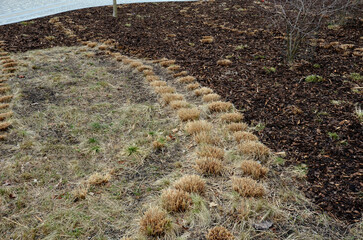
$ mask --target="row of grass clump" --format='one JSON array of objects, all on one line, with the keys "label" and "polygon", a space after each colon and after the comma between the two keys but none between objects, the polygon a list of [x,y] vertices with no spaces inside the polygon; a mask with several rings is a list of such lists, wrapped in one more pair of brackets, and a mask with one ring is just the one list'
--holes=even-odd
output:
[{"label": "row of grass clump", "polygon": [[5,140],[7,137],[6,131],[11,127],[11,122],[8,120],[13,116],[13,112],[9,110],[11,100],[13,99],[13,95],[11,95],[11,89],[7,82],[9,79],[15,75],[14,73],[17,69],[17,64],[9,55],[9,53],[4,51],[3,48],[5,45],[5,41],[0,41],[0,62],[2,67],[1,71],[0,80],[0,140]]}]

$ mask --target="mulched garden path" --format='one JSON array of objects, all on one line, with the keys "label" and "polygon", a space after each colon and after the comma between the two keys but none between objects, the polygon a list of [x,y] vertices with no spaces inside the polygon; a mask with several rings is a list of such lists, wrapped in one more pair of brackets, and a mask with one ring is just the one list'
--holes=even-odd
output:
[{"label": "mulched garden path", "polygon": [[[351,223],[359,221],[362,215],[363,152],[362,135],[362,124],[355,113],[356,106],[363,103],[361,88],[353,92],[352,87],[362,87],[362,80],[353,80],[348,76],[352,73],[363,75],[363,62],[361,57],[344,54],[334,48],[324,48],[320,47],[304,53],[294,66],[290,66],[284,63],[284,41],[281,33],[270,28],[268,14],[261,10],[258,2],[225,0],[221,1],[189,3],[160,3],[124,5],[120,6],[118,19],[111,18],[113,8],[107,7],[85,9],[57,15],[62,23],[82,40],[100,41],[104,39],[115,39],[122,54],[155,59],[165,57],[175,60],[192,75],[197,76],[199,82],[212,88],[244,113],[247,122],[259,126],[258,138],[276,152],[286,151],[286,166],[306,164],[308,169],[307,178],[308,184],[300,185],[307,196],[323,209],[344,221]],[[14,52],[63,45],[69,46],[79,44],[75,38],[69,38],[48,22],[51,16],[27,23],[0,26],[0,40],[6,40],[7,50]],[[328,29],[326,25],[318,35],[328,43],[337,41],[363,47],[363,19],[352,18],[339,30]],[[316,83],[305,82],[304,78],[312,73],[324,77],[325,81]],[[234,63],[226,68],[216,64],[218,59],[228,58]],[[214,42],[207,44],[199,42],[203,36],[214,36]],[[277,71],[268,73],[264,68],[274,67]]]}]

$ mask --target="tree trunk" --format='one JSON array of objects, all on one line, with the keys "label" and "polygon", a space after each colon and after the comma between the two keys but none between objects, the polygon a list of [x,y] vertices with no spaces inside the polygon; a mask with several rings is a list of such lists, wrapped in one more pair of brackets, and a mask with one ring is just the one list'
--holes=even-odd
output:
[{"label": "tree trunk", "polygon": [[113,0],[113,17],[117,18],[118,17],[117,6],[117,0]]}]

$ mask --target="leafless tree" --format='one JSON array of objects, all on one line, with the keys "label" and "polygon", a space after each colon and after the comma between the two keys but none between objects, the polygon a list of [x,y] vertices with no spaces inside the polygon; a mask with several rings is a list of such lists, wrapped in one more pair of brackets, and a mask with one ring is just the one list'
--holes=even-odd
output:
[{"label": "leafless tree", "polygon": [[289,63],[293,62],[304,40],[317,32],[321,26],[323,21],[341,12],[346,12],[361,0],[272,0],[270,6],[266,9],[272,13],[275,25],[277,26],[286,32],[286,56]]},{"label": "leafless tree", "polygon": [[117,18],[118,17],[117,4],[117,0],[113,0],[113,17]]}]

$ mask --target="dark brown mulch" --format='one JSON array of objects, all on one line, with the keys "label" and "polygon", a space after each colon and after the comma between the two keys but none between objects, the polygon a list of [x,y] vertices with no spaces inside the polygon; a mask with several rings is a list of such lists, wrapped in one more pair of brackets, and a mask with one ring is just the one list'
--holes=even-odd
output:
[{"label": "dark brown mulch", "polygon": [[[362,74],[363,64],[362,58],[351,56],[344,56],[332,49],[317,48],[316,51],[305,52],[302,56],[306,61],[300,61],[293,68],[284,63],[284,43],[277,31],[264,31],[270,21],[253,1],[239,1],[226,0],[204,3],[164,3],[123,5],[120,9],[120,17],[116,20],[111,17],[112,8],[107,7],[86,9],[58,15],[65,26],[71,29],[83,40],[115,39],[118,43],[121,52],[136,56],[154,58],[165,57],[175,59],[204,85],[209,86],[244,112],[247,121],[252,124],[263,123],[263,128],[258,133],[262,141],[275,151],[286,151],[286,165],[308,164],[307,180],[309,184],[301,186],[307,196],[323,209],[340,219],[352,223],[360,220],[362,211],[362,162],[363,157],[362,124],[354,113],[356,104],[362,104],[362,94],[351,91],[353,86],[362,86],[362,82],[355,82],[347,76],[353,72]],[[46,17],[28,25],[14,24],[0,27],[0,40],[6,40],[8,51],[19,51],[63,45],[73,45],[77,43],[54,28],[48,21],[51,17]],[[319,35],[328,42],[337,41],[344,43],[352,43],[359,47],[363,47],[363,22],[357,18],[348,20],[341,30],[328,30],[325,26]],[[324,77],[325,81],[317,83],[306,83],[303,78],[311,74],[317,74]],[[228,67],[216,66],[216,61],[227,57],[234,63]],[[207,35],[214,36],[215,40],[212,44],[202,44],[199,39]],[[222,25],[226,27],[246,30],[249,34],[222,29]],[[276,73],[267,73],[262,67],[276,67]],[[55,40],[47,41],[44,36],[55,36]],[[86,30],[80,31],[75,25],[86,26]],[[244,49],[236,50],[240,45],[248,45]],[[75,23],[67,23],[70,17]],[[314,68],[313,64],[319,64],[320,68]],[[187,12],[181,13],[182,8]]]}]

